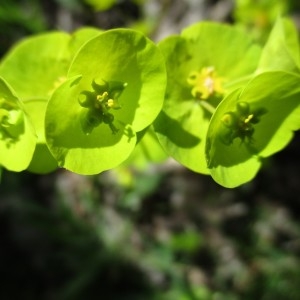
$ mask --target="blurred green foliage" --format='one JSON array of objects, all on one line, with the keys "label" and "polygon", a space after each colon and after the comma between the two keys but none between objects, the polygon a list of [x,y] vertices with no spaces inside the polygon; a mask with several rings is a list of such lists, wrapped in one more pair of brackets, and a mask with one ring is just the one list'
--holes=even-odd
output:
[{"label": "blurred green foliage", "polygon": [[291,0],[235,0],[234,2],[233,19],[235,23],[248,31],[254,38],[262,43],[265,42],[272,27],[278,17],[282,15],[290,15],[294,14],[298,12],[300,8],[299,1]]},{"label": "blurred green foliage", "polygon": [[[17,299],[22,295],[24,299],[99,299],[99,295],[108,299],[155,299],[162,300],[181,299],[185,300],[202,299],[282,299],[295,300],[299,298],[300,270],[299,258],[300,248],[299,240],[300,228],[297,218],[300,208],[296,201],[285,202],[287,183],[278,181],[283,170],[279,165],[275,168],[267,169],[252,183],[234,190],[228,190],[217,185],[207,178],[186,170],[176,169],[153,172],[152,168],[137,171],[128,169],[132,184],[122,184],[116,171],[104,173],[99,176],[85,177],[63,171],[48,175],[40,176],[25,173],[17,175],[4,171],[2,184],[0,212],[1,234],[0,263],[1,269],[6,275],[2,282],[1,299]],[[282,192],[274,191],[273,181]],[[14,288],[17,283],[19,288]]]},{"label": "blurred green foliage", "polygon": [[112,7],[116,2],[116,0],[85,0],[85,2],[93,7],[96,11],[99,10],[106,10]]},{"label": "blurred green foliage", "polygon": [[25,0],[6,0],[1,2],[0,9],[0,33],[1,37],[0,46],[0,54],[3,55],[12,44],[23,36],[39,32],[47,29],[45,18],[44,20],[41,6],[39,0],[23,1]]}]

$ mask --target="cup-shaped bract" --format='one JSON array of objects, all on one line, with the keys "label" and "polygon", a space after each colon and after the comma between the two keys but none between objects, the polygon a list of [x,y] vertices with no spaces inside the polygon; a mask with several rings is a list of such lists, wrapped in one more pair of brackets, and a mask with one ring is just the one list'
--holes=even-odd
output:
[{"label": "cup-shaped bract", "polygon": [[73,57],[79,48],[89,39],[100,33],[102,31],[92,28],[82,28],[71,35],[67,33],[59,31],[49,32],[31,36],[24,39],[14,45],[3,58],[0,64],[0,74],[13,88],[17,93],[19,97],[22,101],[30,100],[34,98],[39,99],[48,99],[57,86],[58,86],[65,80],[69,66]]},{"label": "cup-shaped bract", "polygon": [[155,123],[155,128],[160,142],[167,153],[185,166],[197,172],[204,173],[209,173],[205,158],[205,139],[210,119],[217,105],[229,91],[242,85],[249,79],[256,68],[261,52],[261,48],[250,40],[245,33],[229,25],[206,22],[200,22],[187,28],[179,35],[169,37],[159,43],[160,48],[165,56],[168,76],[166,93],[163,109]]},{"label": "cup-shaped bract", "polygon": [[58,161],[60,166],[80,174],[95,174],[114,167],[120,164],[127,158],[134,148],[136,143],[136,132],[141,131],[154,121],[162,107],[166,84],[166,74],[163,56],[155,44],[139,32],[128,29],[113,29],[103,33],[85,43],[75,57],[69,69],[67,81],[60,86],[53,94],[48,104],[46,112],[46,138],[48,146],[53,155]]},{"label": "cup-shaped bract", "polygon": [[9,170],[18,172],[26,169],[28,166],[32,158],[36,143],[36,137],[34,129],[26,113],[22,104],[15,94],[11,87],[6,83],[4,79],[0,78],[0,165]]},{"label": "cup-shaped bract", "polygon": [[300,108],[299,104],[300,92],[300,76],[282,71],[270,71],[258,75],[249,82],[244,89],[236,90],[230,94],[221,102],[211,120],[208,131],[206,145],[206,157],[211,174],[215,181],[224,186],[232,188],[238,186],[251,180],[256,174],[261,166],[262,159],[271,155],[281,150],[289,143],[293,136],[293,131],[300,129]]}]

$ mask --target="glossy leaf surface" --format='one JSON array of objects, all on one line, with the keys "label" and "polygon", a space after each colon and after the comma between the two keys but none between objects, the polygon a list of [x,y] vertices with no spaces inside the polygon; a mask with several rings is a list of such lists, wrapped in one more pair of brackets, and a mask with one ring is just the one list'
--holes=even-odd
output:
[{"label": "glossy leaf surface", "polygon": [[166,79],[164,58],[154,43],[136,31],[127,29],[110,30],[91,40],[82,47],[81,50],[75,58],[70,68],[68,75],[70,77],[82,74],[82,78],[78,86],[83,90],[91,90],[92,81],[96,79],[100,81],[103,80],[107,82],[113,81],[122,82],[127,84],[119,99],[121,109],[114,113],[121,123],[130,124],[135,131],[141,131],[153,121],[161,110],[166,84]]},{"label": "glossy leaf surface", "polygon": [[[70,78],[57,89],[50,100],[46,114],[45,124],[47,143],[53,155],[60,166],[80,174],[95,174],[114,167],[118,165],[127,158],[135,146],[136,141],[136,137],[131,128],[121,123],[118,123],[119,130],[116,134],[112,134],[111,130],[106,124],[102,124],[93,130],[91,134],[85,134],[81,128],[80,115],[82,109],[78,104],[76,100],[78,95],[78,78]],[[69,100],[73,96],[74,102]]]},{"label": "glossy leaf surface", "polygon": [[263,49],[258,68],[258,72],[268,71],[275,70],[282,70],[299,73],[300,61],[299,38],[297,29],[292,21],[288,19],[278,18],[275,24]]},{"label": "glossy leaf surface", "polygon": [[[165,88],[165,70],[163,58],[155,45],[141,34],[132,30],[119,29],[105,32],[87,42],[76,55],[68,73],[69,79],[55,91],[48,104],[46,115],[46,139],[51,152],[58,161],[60,166],[81,174],[94,174],[117,166],[127,158],[134,148],[136,143],[136,132],[142,130],[153,121],[161,109]],[[81,96],[85,96],[85,100],[81,100]],[[118,107],[113,109],[116,102]]]},{"label": "glossy leaf surface", "polygon": [[25,112],[24,107],[17,97],[14,92],[4,79],[0,78],[0,165],[11,171],[21,171],[27,168],[31,160],[36,144],[36,137],[33,126]]},{"label": "glossy leaf surface", "polygon": [[[212,118],[208,131],[206,147],[206,156],[211,172],[212,177],[220,184],[227,187],[234,187],[249,181],[255,176],[261,165],[261,159],[269,156],[283,149],[290,141],[293,136],[293,131],[299,129],[300,125],[300,114],[299,101],[300,95],[299,76],[294,74],[281,71],[263,73],[254,78],[243,90],[238,90],[230,94],[221,102]],[[243,125],[237,125],[233,122],[224,122],[224,116],[228,116],[237,111],[238,103],[247,103],[249,106],[248,119],[244,119]],[[253,131],[249,131],[249,123],[246,122],[251,119],[258,118],[251,126]],[[238,136],[231,130],[235,130],[239,126]],[[240,131],[241,127],[244,131]]]}]

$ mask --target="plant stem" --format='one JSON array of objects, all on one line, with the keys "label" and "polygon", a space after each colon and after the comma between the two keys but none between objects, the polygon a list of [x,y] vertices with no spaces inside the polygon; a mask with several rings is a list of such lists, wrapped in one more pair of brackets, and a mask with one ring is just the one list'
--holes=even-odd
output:
[{"label": "plant stem", "polygon": [[216,109],[215,107],[210,104],[206,101],[200,100],[200,105],[210,113],[213,115]]}]

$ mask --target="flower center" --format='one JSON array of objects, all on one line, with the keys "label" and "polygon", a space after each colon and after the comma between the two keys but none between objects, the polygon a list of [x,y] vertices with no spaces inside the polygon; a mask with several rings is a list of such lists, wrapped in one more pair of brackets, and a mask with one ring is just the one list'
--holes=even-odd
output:
[{"label": "flower center", "polygon": [[109,126],[113,134],[117,134],[118,130],[113,123],[114,121],[114,115],[110,112],[112,108],[114,110],[122,108],[119,104],[118,99],[121,94],[127,85],[127,83],[120,82],[114,81],[107,82],[102,79],[99,84],[93,79],[92,85],[93,91],[85,91],[81,92],[78,98],[78,102],[83,108],[81,115],[81,124],[83,132],[88,135],[92,132],[92,130],[103,122]]},{"label": "flower center", "polygon": [[243,143],[246,139],[246,141],[251,142],[253,141],[253,135],[255,130],[254,125],[260,122],[261,116],[267,112],[265,108],[260,108],[253,110],[250,109],[250,105],[246,102],[237,102],[235,111],[231,111],[224,114],[221,120],[222,124],[224,125],[227,130],[221,137],[222,141],[227,145],[232,144],[233,140],[239,137]]}]

